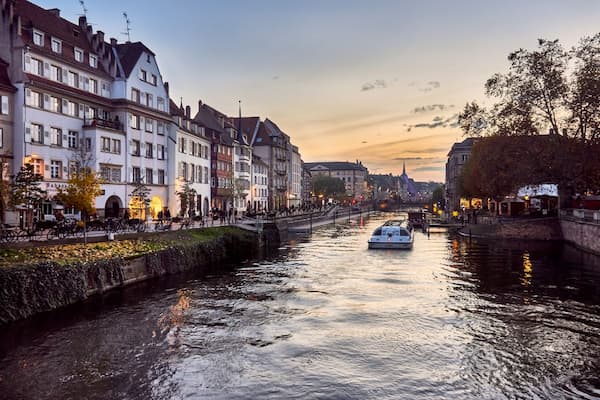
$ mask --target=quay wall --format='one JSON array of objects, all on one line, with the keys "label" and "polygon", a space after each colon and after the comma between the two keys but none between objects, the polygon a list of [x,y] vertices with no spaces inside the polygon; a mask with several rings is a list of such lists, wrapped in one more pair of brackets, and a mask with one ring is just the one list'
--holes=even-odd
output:
[{"label": "quay wall", "polygon": [[115,258],[92,262],[78,262],[67,265],[44,261],[36,264],[0,268],[0,326],[11,322],[82,301],[91,296],[153,278],[195,270],[200,272],[215,271],[222,269],[228,264],[256,257],[262,241],[257,234],[240,230],[237,232],[231,232],[207,241],[179,243],[165,249],[130,259]]},{"label": "quay wall", "polygon": [[582,220],[578,220],[562,217],[560,223],[563,235],[565,241],[583,250],[597,254],[600,254],[600,225],[596,222],[590,222]]},{"label": "quay wall", "polygon": [[475,224],[467,225],[458,231],[463,236],[467,236],[483,238],[519,240],[544,240],[559,241],[563,239],[561,228],[558,218],[545,218],[541,219],[513,220],[508,222],[491,224]]}]

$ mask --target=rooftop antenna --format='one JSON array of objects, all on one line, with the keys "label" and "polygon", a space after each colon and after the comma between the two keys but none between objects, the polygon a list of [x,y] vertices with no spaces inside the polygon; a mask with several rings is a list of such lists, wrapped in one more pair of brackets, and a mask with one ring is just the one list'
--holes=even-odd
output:
[{"label": "rooftop antenna", "polygon": [[123,12],[123,17],[125,18],[126,24],[126,32],[123,32],[120,34],[127,35],[127,42],[130,42],[130,32],[131,30],[130,25],[131,21],[130,21],[126,12]]},{"label": "rooftop antenna", "polygon": [[82,15],[86,17],[87,17],[87,14],[88,10],[85,6],[85,4],[83,0],[79,0],[79,2],[82,8],[83,13]]}]

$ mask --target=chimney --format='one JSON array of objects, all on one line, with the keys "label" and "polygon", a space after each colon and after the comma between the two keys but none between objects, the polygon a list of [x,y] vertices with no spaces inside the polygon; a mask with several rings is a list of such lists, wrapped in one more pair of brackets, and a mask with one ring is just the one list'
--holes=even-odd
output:
[{"label": "chimney", "polygon": [[79,26],[83,31],[86,28],[87,24],[87,20],[86,16],[80,16],[79,19]]},{"label": "chimney", "polygon": [[168,82],[164,82],[164,87],[167,94],[168,96],[169,94],[169,84]]},{"label": "chimney", "polygon": [[110,38],[110,42],[111,46],[116,47],[117,43],[117,39],[113,38]]},{"label": "chimney", "polygon": [[201,111],[202,107],[203,104],[201,100],[199,100],[198,103],[199,111]]},{"label": "chimney", "polygon": [[60,9],[56,8],[52,8],[54,9],[48,9],[47,11],[53,14],[54,16],[59,17],[60,17]]},{"label": "chimney", "polygon": [[99,30],[97,32],[97,36],[98,40],[100,43],[104,42],[104,32],[103,32]]},{"label": "chimney", "polygon": [[189,105],[185,107],[185,112],[187,120],[188,119],[190,119],[191,113],[191,108]]}]

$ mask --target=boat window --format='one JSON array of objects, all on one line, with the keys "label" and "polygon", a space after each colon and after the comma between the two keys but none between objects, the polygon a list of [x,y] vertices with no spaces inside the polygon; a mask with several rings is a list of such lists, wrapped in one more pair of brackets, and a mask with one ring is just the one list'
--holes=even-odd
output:
[{"label": "boat window", "polygon": [[382,230],[380,229],[382,228],[378,228],[373,232],[373,236],[377,236],[381,235]]},{"label": "boat window", "polygon": [[403,229],[401,229],[400,232],[400,236],[410,236],[409,232],[407,230]]}]

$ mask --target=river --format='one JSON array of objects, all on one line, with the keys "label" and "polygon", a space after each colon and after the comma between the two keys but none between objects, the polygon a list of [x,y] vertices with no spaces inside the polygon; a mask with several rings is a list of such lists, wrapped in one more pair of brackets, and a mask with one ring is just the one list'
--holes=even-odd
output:
[{"label": "river", "polygon": [[418,233],[412,251],[367,250],[367,238],[386,217],[378,216],[360,223],[319,229],[309,238],[290,240],[273,259],[241,265],[217,275],[177,277],[135,286],[90,302],[14,324],[0,332],[0,399],[305,399],[545,399],[600,398],[600,260],[561,245],[533,243],[488,243],[460,238],[446,232]]}]

